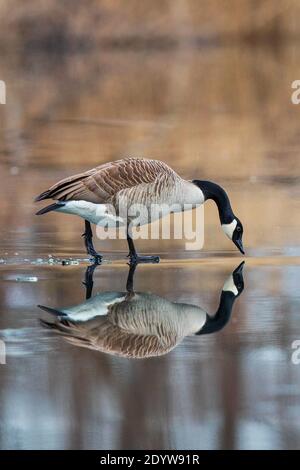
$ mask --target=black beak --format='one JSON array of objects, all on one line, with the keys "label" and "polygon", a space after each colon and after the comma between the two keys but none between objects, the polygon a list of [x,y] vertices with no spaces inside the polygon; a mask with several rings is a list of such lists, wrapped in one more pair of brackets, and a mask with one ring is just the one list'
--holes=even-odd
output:
[{"label": "black beak", "polygon": [[243,273],[243,269],[245,262],[244,260],[243,262],[239,264],[239,265],[233,272],[233,274],[241,274]]},{"label": "black beak", "polygon": [[245,252],[243,246],[242,240],[238,239],[234,241],[234,243],[242,254],[245,255]]},{"label": "black beak", "polygon": [[244,287],[243,273],[243,269],[245,262],[242,262],[233,272],[232,274],[234,283],[238,291],[238,293],[236,296],[236,297],[240,295],[243,291]]}]

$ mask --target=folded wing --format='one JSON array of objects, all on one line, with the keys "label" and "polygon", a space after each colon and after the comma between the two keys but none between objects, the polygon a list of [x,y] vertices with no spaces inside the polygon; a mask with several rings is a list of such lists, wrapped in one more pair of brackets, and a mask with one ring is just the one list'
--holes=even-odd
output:
[{"label": "folded wing", "polygon": [[126,158],[117,161],[104,164],[88,171],[62,180],[48,189],[37,197],[36,201],[47,199],[53,199],[61,201],[84,200],[89,202],[102,204],[111,200],[120,190],[134,187],[143,183],[152,183],[162,175],[177,175],[169,166],[162,162],[153,160],[130,158]]}]

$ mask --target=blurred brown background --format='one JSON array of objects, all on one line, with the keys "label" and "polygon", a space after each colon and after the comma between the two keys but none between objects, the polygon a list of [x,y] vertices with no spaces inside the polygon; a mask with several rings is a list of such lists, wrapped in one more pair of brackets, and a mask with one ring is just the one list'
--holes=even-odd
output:
[{"label": "blurred brown background", "polygon": [[[250,0],[202,1],[87,1],[13,1],[0,3],[0,77],[7,84],[7,104],[0,107],[0,148],[2,189],[12,197],[2,200],[0,208],[6,227],[15,222],[22,225],[44,224],[45,219],[37,221],[32,215],[35,209],[31,206],[33,196],[60,178],[107,161],[130,155],[156,158],[166,161],[187,178],[207,178],[224,185],[232,198],[234,209],[246,225],[247,247],[280,248],[297,245],[299,225],[299,136],[298,127],[300,107],[291,103],[291,82],[300,77],[298,40],[300,4],[296,1],[283,2]],[[231,249],[229,243],[216,228],[218,221],[215,208],[207,210],[207,249]],[[60,217],[49,215],[47,223],[59,223]],[[67,225],[76,229],[77,220]],[[53,237],[59,236],[55,226]]]}]

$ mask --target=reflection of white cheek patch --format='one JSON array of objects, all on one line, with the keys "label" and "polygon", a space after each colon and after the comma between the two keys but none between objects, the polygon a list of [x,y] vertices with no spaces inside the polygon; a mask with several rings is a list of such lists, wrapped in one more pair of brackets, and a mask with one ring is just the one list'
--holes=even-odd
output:
[{"label": "reflection of white cheek patch", "polygon": [[228,238],[232,240],[233,233],[237,225],[237,220],[235,219],[229,224],[222,224],[222,228],[225,233],[226,234]]},{"label": "reflection of white cheek patch", "polygon": [[231,291],[234,295],[238,295],[238,290],[234,283],[232,274],[230,275],[228,279],[226,281],[224,285],[222,290],[225,291]]}]

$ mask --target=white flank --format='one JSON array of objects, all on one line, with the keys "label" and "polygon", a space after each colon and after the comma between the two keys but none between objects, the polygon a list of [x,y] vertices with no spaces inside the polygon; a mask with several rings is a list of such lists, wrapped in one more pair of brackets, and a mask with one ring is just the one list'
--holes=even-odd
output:
[{"label": "white flank", "polygon": [[125,225],[123,219],[112,212],[112,207],[104,204],[96,204],[81,200],[79,201],[70,201],[66,202],[64,206],[55,210],[58,212],[68,213],[70,214],[77,215],[90,222],[91,223],[105,227],[113,227]]},{"label": "white flank", "polygon": [[91,298],[81,304],[77,305],[73,307],[65,308],[61,310],[63,313],[67,314],[67,318],[72,321],[83,322],[87,321],[99,316],[104,316],[108,314],[110,306],[116,303],[122,302],[125,298],[124,293],[118,292],[103,292],[105,293],[98,294]]}]

